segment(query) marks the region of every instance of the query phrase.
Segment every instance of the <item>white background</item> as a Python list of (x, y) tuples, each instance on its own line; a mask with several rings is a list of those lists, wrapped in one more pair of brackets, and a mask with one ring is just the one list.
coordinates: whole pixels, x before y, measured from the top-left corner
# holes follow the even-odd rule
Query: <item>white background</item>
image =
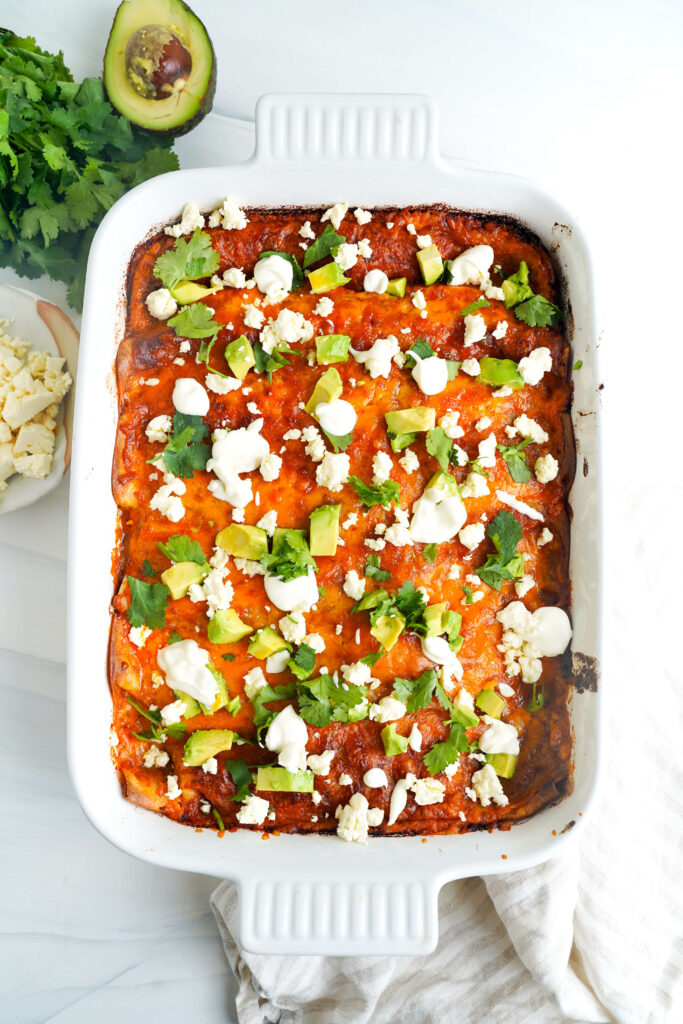
[[(623, 793), (631, 773), (650, 770), (637, 758), (644, 734), (654, 735), (681, 678), (680, 518), (683, 500), (679, 414), (683, 392), (683, 340), (681, 326), (681, 151), (683, 4), (672, 2), (526, 2), (522, 0), (348, 2), (196, 0), (193, 6), (212, 36), (219, 61), (215, 112), (248, 121), (258, 95), (272, 91), (405, 91), (430, 93), (440, 105), (442, 152), (491, 168), (527, 175), (550, 188), (581, 220), (596, 260), (604, 393), (606, 514), (605, 529), (607, 671), (602, 679), (616, 717), (610, 758), (619, 762)], [(206, 900), (214, 882), (139, 864), (108, 846), (86, 822), (72, 795), (64, 755), (64, 591), (67, 500), (66, 485), (28, 511), (0, 518), (0, 680), (3, 720), (0, 766), (4, 808), (0, 860), (3, 876), (2, 1021), (155, 1021), (172, 1006), (175, 1017), (209, 1024), (234, 1019), (233, 989)], [(76, 77), (98, 73), (115, 4), (104, 0), (0, 0), (0, 24), (35, 37), (44, 49), (62, 49)], [(177, 146), (183, 166), (235, 161), (251, 151), (251, 128), (212, 117)], [(63, 303), (63, 288), (51, 283), (17, 282)], [(0, 280), (18, 281), (11, 272), (0, 270)]]

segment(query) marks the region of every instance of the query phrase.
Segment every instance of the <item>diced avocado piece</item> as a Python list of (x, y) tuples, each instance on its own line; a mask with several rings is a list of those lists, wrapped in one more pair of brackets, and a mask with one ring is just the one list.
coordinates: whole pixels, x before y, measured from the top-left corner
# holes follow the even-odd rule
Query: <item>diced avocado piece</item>
[(317, 361), (319, 365), (327, 365), (347, 361), (349, 357), (348, 352), (351, 338), (349, 336), (333, 334), (334, 335), (320, 336), (315, 339)]
[(487, 762), (491, 765), (498, 776), (502, 778), (509, 779), (514, 775), (518, 758), (516, 755), (498, 753), (485, 755)]
[(409, 743), (408, 737), (402, 736), (396, 733), (396, 725), (392, 723), (381, 730), (381, 736), (385, 751), (386, 756), (393, 756), (404, 752), (407, 750)]
[(345, 277), (343, 272), (336, 262), (332, 262), (308, 273), (308, 277), (311, 289), (316, 294), (320, 294), (349, 283), (350, 278)]
[(493, 718), (500, 718), (502, 712), (506, 707), (506, 700), (492, 689), (485, 689), (478, 694), (475, 700), (476, 706), (483, 712)]
[(405, 619), (403, 615), (397, 612), (391, 615), (385, 615), (379, 616), (374, 625), (371, 627), (370, 632), (386, 650), (390, 650), (394, 645), (403, 631), (405, 624)]
[(282, 766), (258, 767), (255, 789), (259, 791), (292, 792), (304, 792), (311, 793), (314, 789), (314, 773), (310, 771), (303, 771), (291, 772)]
[(341, 505), (323, 505), (313, 510), (310, 515), (310, 552), (312, 556), (330, 556), (336, 553), (339, 537), (339, 529)]
[(355, 607), (356, 611), (368, 610), (378, 606), (384, 600), (388, 597), (388, 592), (384, 589), (379, 588), (365, 593), (357, 603)]
[(252, 346), (247, 337), (243, 335), (227, 344), (225, 351), (225, 357), (229, 367), (235, 376), (241, 380), (244, 380), (248, 373), (249, 369), (255, 366), (255, 358)]
[(443, 620), (447, 610), (445, 602), (440, 604), (430, 605), (424, 610), (424, 618), (427, 629), (426, 636), (429, 637), (440, 636), (444, 631)]
[(389, 435), (390, 445), (393, 451), (397, 453), (415, 442), (417, 438), (417, 433), (402, 433), (395, 435)]
[(227, 706), (231, 699), (227, 687), (225, 680), (221, 673), (217, 670), (209, 663), (207, 666), (211, 672), (216, 682), (218, 692), (217, 693), (212, 706), (208, 706), (198, 701), (200, 708), (204, 714), (211, 715), (215, 713), (222, 708)]
[(257, 658), (264, 660), (280, 650), (289, 649), (287, 642), (271, 626), (266, 626), (257, 631), (252, 638), (248, 647), (248, 653)]
[(268, 533), (260, 527), (236, 523), (232, 523), (219, 532), (216, 538), (216, 544), (229, 554), (234, 556), (251, 560), (258, 560), (268, 551)]
[(448, 495), (459, 496), (459, 491), (457, 482), (452, 475), (439, 469), (433, 476), (426, 485), (425, 490), (432, 489), (445, 491)]
[(176, 700), (181, 700), (186, 706), (186, 710), (182, 717), (188, 719), (202, 713), (200, 705), (194, 698), (182, 691), (178, 690), (173, 690)]
[(436, 420), (435, 408), (416, 406), (386, 413), (385, 418), (388, 431), (396, 435), (427, 431), (434, 428)]
[(479, 360), (480, 372), (477, 378), (477, 382), (487, 384), (494, 387), (508, 386), (514, 390), (524, 387), (524, 381), (518, 371), (518, 365), (512, 359), (500, 359), (492, 357), (483, 357)]
[(404, 277), (398, 278), (390, 279), (387, 286), (386, 293), (396, 297), (404, 297), (407, 283), (407, 279)]
[(161, 580), (169, 589), (172, 599), (176, 600), (185, 596), (191, 585), (200, 583), (206, 573), (196, 562), (182, 561), (174, 564), (161, 574)]
[(183, 757), (184, 763), (188, 766), (197, 766), (201, 765), (221, 751), (230, 750), (232, 746), (235, 733), (231, 730), (210, 729), (212, 730), (198, 730), (192, 733), (185, 743)]
[(209, 288), (194, 281), (186, 280), (182, 280), (170, 290), (171, 294), (176, 301), (180, 304), (190, 304), (198, 301), (216, 292), (217, 288)]
[(425, 285), (430, 285), (438, 281), (443, 272), (444, 266), (442, 258), (436, 246), (432, 244), (421, 250), (417, 253), (417, 257), (418, 261)]
[(456, 702), (452, 706), (452, 711), (451, 716), (453, 721), (457, 722), (467, 729), (472, 727), (478, 725), (480, 720), (474, 712), (467, 706)]
[(342, 382), (338, 370), (331, 368), (324, 372), (318, 380), (311, 396), (305, 407), (306, 412), (313, 415), (318, 404), (330, 402), (341, 397), (343, 390)]
[(252, 628), (242, 621), (234, 610), (230, 609), (225, 610), (219, 609), (209, 621), (207, 633), (210, 642), (216, 644), (224, 644), (237, 642), (253, 632)]

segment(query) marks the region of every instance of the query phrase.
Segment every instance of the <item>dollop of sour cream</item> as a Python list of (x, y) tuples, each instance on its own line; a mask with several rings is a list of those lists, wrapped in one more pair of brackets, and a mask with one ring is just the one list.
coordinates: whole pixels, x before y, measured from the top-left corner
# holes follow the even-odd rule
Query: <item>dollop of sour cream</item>
[(374, 293), (383, 294), (387, 289), (389, 280), (387, 275), (382, 271), (378, 269), (372, 269), (365, 275), (363, 285), (365, 291)]
[(315, 408), (315, 415), (324, 431), (330, 434), (341, 437), (351, 432), (356, 424), (357, 416), (354, 407), (348, 402), (342, 399), (335, 399), (330, 402), (319, 403)]
[(266, 295), (270, 301), (282, 301), (291, 290), (293, 281), (293, 267), (291, 263), (280, 255), (274, 254), (257, 261), (254, 268), (253, 275), (259, 290)]
[(307, 611), (318, 601), (319, 593), (314, 571), (310, 566), (308, 573), (290, 580), (285, 581), (275, 576), (266, 575), (264, 581), (265, 590), (269, 600), (281, 610), (286, 612), (295, 611)]
[(390, 800), (389, 817), (387, 822), (388, 826), (394, 824), (402, 812), (405, 808), (407, 801), (407, 795), (416, 777), (409, 774), (404, 778), (397, 781), (393, 788)]
[(365, 785), (370, 788), (382, 788), (388, 786), (388, 779), (383, 769), (376, 767), (370, 769), (364, 774), (363, 779)]
[(504, 629), (510, 629), (537, 648), (542, 657), (554, 657), (566, 651), (572, 636), (572, 630), (569, 618), (563, 609), (553, 606), (539, 607), (532, 614), (520, 600), (509, 603), (497, 616), (497, 620), (502, 624)]
[(449, 283), (455, 286), (469, 284), (479, 286), (489, 281), (489, 271), (494, 259), (494, 249), (488, 245), (477, 245), (466, 250), (453, 260), (446, 262), (452, 277)]
[(485, 753), (493, 754), (497, 753), (518, 756), (520, 748), (517, 731), (513, 725), (485, 716), (484, 719), (488, 727), (479, 740), (480, 750)]
[(208, 394), (203, 385), (193, 378), (178, 378), (175, 383), (172, 396), (173, 405), (178, 412), (188, 415), (204, 416), (208, 413), (210, 403)]
[(445, 474), (437, 474), (429, 483), (420, 498), (413, 506), (413, 514), (410, 527), (410, 536), (414, 542), (427, 544), (444, 542), (455, 537), (467, 520), (467, 512), (454, 480)]
[(415, 361), (415, 365), (412, 369), (411, 373), (421, 391), (426, 395), (434, 395), (444, 391), (448, 383), (448, 368), (446, 360), (436, 356), (431, 356), (424, 359), (412, 352), (411, 356)]
[(175, 643), (160, 650), (157, 655), (157, 661), (166, 678), (166, 683), (171, 689), (182, 691), (201, 703), (211, 707), (215, 700), (218, 690), (216, 681), (208, 668), (209, 657), (206, 651), (198, 645), (195, 640), (187, 639)]
[(303, 720), (295, 711), (292, 705), (288, 705), (278, 713), (266, 732), (265, 743), (268, 750), (278, 754), (278, 763), (292, 773), (306, 769), (306, 745), (308, 738), (308, 732), (306, 724)]
[(438, 665), (444, 666), (458, 681), (462, 679), (463, 673), (463, 669), (461, 664), (455, 653), (451, 650), (447, 638), (440, 636), (431, 637), (421, 638), (421, 646), (423, 654), (431, 661)]

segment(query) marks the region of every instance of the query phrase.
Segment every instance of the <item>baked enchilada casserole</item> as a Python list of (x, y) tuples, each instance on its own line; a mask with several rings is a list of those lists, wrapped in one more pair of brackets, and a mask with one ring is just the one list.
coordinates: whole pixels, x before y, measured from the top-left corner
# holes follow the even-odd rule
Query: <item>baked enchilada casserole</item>
[(562, 328), (559, 287), (551, 258), (535, 237), (513, 221), (438, 207), (368, 211), (338, 203), (326, 210), (243, 210), (230, 198), (205, 216), (189, 202), (180, 221), (141, 244), (129, 265), (125, 335), (117, 354), (119, 410), (112, 485), (119, 512), (110, 652), (114, 761), (127, 799), (196, 828), (336, 833), (344, 840), (365, 842), (369, 834), (435, 834), (508, 826), (566, 795), (571, 785), (568, 491), (574, 474), (569, 345)]

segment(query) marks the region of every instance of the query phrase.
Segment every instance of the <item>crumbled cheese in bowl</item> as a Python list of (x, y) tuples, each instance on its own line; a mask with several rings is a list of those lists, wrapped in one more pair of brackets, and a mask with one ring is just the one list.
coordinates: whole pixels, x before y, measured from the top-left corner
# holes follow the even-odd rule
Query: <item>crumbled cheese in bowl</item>
[(37, 352), (29, 343), (11, 335), (9, 331), (11, 321), (0, 318), (0, 493), (7, 488), (9, 479), (15, 474), (38, 479), (47, 478), (51, 469), (56, 440), (59, 405), (72, 386), (72, 377), (64, 368), (65, 359), (46, 352)]

